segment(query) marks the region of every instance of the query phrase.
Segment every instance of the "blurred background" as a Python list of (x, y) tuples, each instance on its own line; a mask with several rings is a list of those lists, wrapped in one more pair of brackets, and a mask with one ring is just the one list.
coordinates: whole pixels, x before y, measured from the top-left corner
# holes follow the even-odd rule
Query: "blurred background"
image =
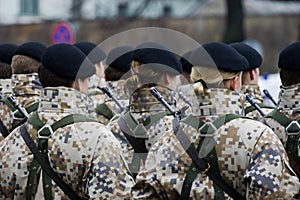
[(98, 44), (110, 37), (123, 31), (140, 27), (162, 27), (178, 31), (189, 36), (201, 44), (213, 41), (220, 41), (228, 43), (240, 41), (245, 41), (256, 49), (263, 55), (264, 59), (261, 69), (262, 79), (266, 80), (278, 71), (277, 67), (278, 55), (281, 50), (289, 44), (300, 39), (300, 0), (62, 0), (0, 0), (0, 43), (11, 42), (18, 44), (29, 41), (39, 41), (48, 45), (61, 42), (70, 43), (81, 41), (90, 41)]

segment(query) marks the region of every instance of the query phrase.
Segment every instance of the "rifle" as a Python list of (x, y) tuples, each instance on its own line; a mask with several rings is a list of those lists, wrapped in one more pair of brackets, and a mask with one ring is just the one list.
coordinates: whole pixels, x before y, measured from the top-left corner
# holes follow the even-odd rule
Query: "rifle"
[(246, 94), (246, 100), (260, 113), (262, 117), (265, 117), (265, 114), (259, 106), (249, 94)]
[(100, 86), (96, 87), (102, 91), (116, 103), (119, 108), (120, 108), (121, 112), (125, 110), (124, 108), (120, 103), (115, 97), (113, 93), (107, 86), (103, 87), (98, 87)]
[(272, 96), (267, 89), (264, 89), (263, 92), (266, 96), (266, 97), (270, 99), (275, 106), (278, 107), (278, 105)]
[(189, 140), (181, 128), (179, 123), (181, 115), (181, 111), (178, 111), (174, 110), (154, 87), (151, 87), (150, 90), (151, 94), (167, 108), (174, 116), (173, 125), (173, 129), (178, 140), (194, 163), (198, 168), (200, 170), (208, 176), (214, 183), (231, 197), (234, 199), (238, 200), (245, 199), (245, 197), (240, 194), (231, 186), (225, 182), (222, 178), (220, 174), (210, 167), (210, 164), (203, 158), (199, 158), (198, 152), (197, 151), (194, 146)]

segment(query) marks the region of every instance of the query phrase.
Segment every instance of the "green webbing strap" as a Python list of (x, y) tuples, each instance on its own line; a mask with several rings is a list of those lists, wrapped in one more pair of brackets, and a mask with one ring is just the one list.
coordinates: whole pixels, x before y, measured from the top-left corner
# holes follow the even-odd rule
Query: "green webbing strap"
[(107, 103), (103, 103), (98, 105), (97, 106), (95, 109), (96, 113), (100, 115), (103, 115), (106, 119), (110, 120), (115, 114), (106, 104)]
[[(247, 115), (249, 113), (254, 111), (255, 110), (257, 109), (253, 106), (249, 106), (244, 109), (245, 115)], [(261, 108), (275, 109), (273, 108), (275, 107), (264, 105), (266, 104), (261, 103), (257, 103), (257, 105)]]
[[(32, 125), (38, 132), (39, 137), (38, 142), (38, 150), (44, 158), (48, 161), (48, 139), (54, 131), (55, 132), (58, 128), (61, 128), (67, 125), (73, 124), (77, 122), (96, 122), (96, 120), (90, 118), (83, 115), (77, 114), (69, 115), (56, 122), (50, 126), (44, 126), (38, 115), (36, 111), (29, 117), (28, 122), (32, 124)], [(29, 177), (27, 182), (26, 199), (31, 199), (33, 190), (33, 185), (35, 181), (38, 182), (37, 175), (40, 165), (42, 165), (42, 168), (51, 168), (49, 162), (45, 163), (46, 162), (40, 163), (35, 155), (30, 167), (31, 169), (29, 173)], [(42, 172), (43, 182), (44, 195), (46, 200), (52, 200), (52, 193), (51, 180), (53, 180), (59, 185), (65, 184), (61, 178), (60, 180), (61, 184), (58, 184), (55, 180), (58, 178), (49, 177), (47, 172), (43, 170)]]
[[(206, 124), (202, 121), (197, 118), (197, 117), (190, 115), (187, 117), (181, 120), (183, 122), (189, 125), (198, 130), (202, 127), (202, 129), (200, 129), (201, 134), (209, 134), (214, 133), (211, 131), (215, 131), (218, 129), (223, 125), (232, 120), (237, 118), (241, 118), (242, 116), (234, 114), (228, 114), (218, 118), (214, 121), (211, 123), (213, 124), (214, 128), (210, 128), (212, 125)], [(195, 163), (193, 162), (190, 167), (185, 178), (183, 185), (180, 199), (188, 199), (189, 197), (193, 181), (194, 181), (200, 171)], [(215, 172), (220, 174), (216, 152), (214, 147), (208, 154), (206, 158), (211, 167)], [(215, 199), (220, 200), (226, 199), (225, 198), (224, 193), (225, 192), (221, 189), (213, 182), (213, 185), (215, 193)], [(199, 152), (204, 141), (204, 137), (202, 137), (197, 148), (197, 152)]]
[[(19, 119), (14, 119), (12, 125), (12, 130), (19, 126), (20, 125), (26, 121), (22, 120), (21, 119), (25, 117), (18, 111), (14, 114), (14, 115), (14, 117), (19, 118), (21, 118)], [(25, 109), (27, 112), (29, 114), (37, 110), (38, 108), (39, 102), (36, 102), (26, 108)], [(15, 109), (16, 111), (16, 108)]]
[(16, 109), (17, 110), (13, 105), (8, 99), (8, 97), (3, 97), (0, 101), (1, 102), (5, 103), (5, 105), (9, 107), (9, 108), (13, 113)]

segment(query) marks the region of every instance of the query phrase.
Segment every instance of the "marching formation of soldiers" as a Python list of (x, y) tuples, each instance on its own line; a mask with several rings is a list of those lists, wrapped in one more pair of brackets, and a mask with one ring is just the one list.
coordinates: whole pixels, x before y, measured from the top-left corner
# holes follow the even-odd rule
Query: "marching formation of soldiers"
[(73, 44), (56, 44), (48, 46), (38, 42), (27, 42), (18, 46), (10, 43), (0, 44), (0, 199), (261, 199), (300, 199), (300, 103), (300, 42), (294, 42), (280, 52), (278, 64), (282, 85), (280, 89), (279, 101), (273, 106), (263, 104), (263, 99), (258, 83), (259, 71), (263, 58), (255, 49), (242, 42), (227, 44), (219, 42), (206, 43), (182, 55), (178, 55), (167, 46), (153, 41), (147, 41), (134, 46), (117, 46), (106, 52), (92, 42), (80, 42)]

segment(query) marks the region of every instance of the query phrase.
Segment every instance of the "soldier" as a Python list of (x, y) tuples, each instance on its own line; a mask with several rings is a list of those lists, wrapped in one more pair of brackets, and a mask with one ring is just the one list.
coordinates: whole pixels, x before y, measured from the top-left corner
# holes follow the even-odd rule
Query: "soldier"
[(110, 120), (113, 116), (115, 114), (121, 113), (129, 104), (129, 98), (125, 92), (124, 84), (126, 79), (130, 76), (130, 71), (132, 59), (133, 51), (134, 48), (130, 46), (121, 46), (112, 49), (108, 54), (105, 62), (107, 66), (105, 70), (105, 78), (107, 82), (107, 85), (118, 102), (116, 102), (110, 98), (106, 95), (105, 101), (105, 105), (100, 105), (96, 107), (96, 111), (99, 114), (106, 108), (112, 112), (106, 117)]
[[(249, 66), (242, 74), (242, 87), (241, 92), (245, 94), (249, 94), (254, 100), (265, 114), (266, 114), (274, 109), (274, 107), (268, 106), (263, 104), (263, 99), (260, 88), (258, 84), (259, 74), (260, 74), (259, 69), (262, 63), (262, 57), (255, 49), (244, 43), (241, 42), (237, 43), (233, 43), (229, 45), (232, 47), (248, 60)], [(244, 105), (245, 115), (252, 118), (256, 120), (260, 120), (263, 116), (248, 102), (246, 100)]]
[[(39, 81), (38, 76), (38, 68), (40, 64), (41, 55), (46, 48), (46, 46), (41, 43), (37, 42), (28, 42), (21, 45), (14, 51), (11, 64), (12, 70), (12, 75), (11, 79), (12, 83), (12, 94), (16, 99), (19, 104), (23, 107), (26, 108), (28, 113), (29, 113), (37, 109), (37, 103), (39, 100), (41, 88), (42, 87)], [(11, 107), (10, 103), (6, 100), (5, 102), (7, 106), (5, 106), (1, 114), (1, 118), (4, 124), (7, 128), (7, 130), (11, 131), (19, 125), (22, 118), (15, 108)]]
[[(247, 60), (231, 47), (223, 43), (212, 42), (204, 45), (195, 50), (192, 56), (193, 67), (192, 72), (193, 77), (198, 77), (201, 82), (195, 83), (194, 88), (198, 101), (198, 114), (188, 116), (180, 121), (180, 127), (174, 124), (175, 135), (173, 130), (169, 131), (163, 135), (151, 149), (146, 160), (144, 169), (138, 174), (133, 192), (134, 198), (147, 199), (151, 198), (172, 199), (218, 199), (222, 198), (229, 199), (227, 192), (231, 194), (238, 192), (238, 199), (252, 199), (279, 198), (286, 199), (291, 198), (299, 192), (300, 184), (298, 179), (290, 169), (284, 149), (277, 137), (271, 129), (259, 122), (237, 115), (242, 113), (243, 96), (238, 92), (241, 88), (241, 72), (249, 66)], [(209, 62), (210, 58), (204, 60), (205, 49), (217, 66)], [(193, 162), (197, 158), (202, 161), (203, 167)], [(229, 186), (230, 190), (226, 189), (226, 194), (222, 190), (223, 186)], [(195, 154), (191, 155), (190, 150), (193, 146)]]
[(92, 63), (87, 59), (83, 53), (73, 46), (68, 44), (56, 44), (47, 48), (42, 57), (42, 64), (39, 70), (39, 78), (44, 87), (41, 94), (41, 100), (37, 112), (31, 114), (27, 122), (15, 130), (1, 142), (0, 179), (1, 184), (0, 191), (1, 199), (44, 199), (69, 199), (63, 189), (58, 186), (44, 172), (45, 163), (39, 164), (37, 157), (33, 155), (28, 147), (28, 139), (24, 136), (32, 137), (35, 147), (38, 143), (38, 150), (42, 153), (42, 157), (47, 158), (49, 167), (57, 174), (61, 181), (68, 185), (75, 194), (84, 199), (105, 199), (130, 198), (130, 192), (133, 182), (124, 163), (119, 143), (105, 126), (86, 117), (88, 114), (89, 98), (86, 94), (88, 90), (88, 78), (96, 72)]
[(300, 157), (299, 134), (300, 130), (299, 119), (299, 100), (300, 96), (299, 92), (300, 84), (300, 42), (294, 42), (283, 49), (280, 53), (278, 62), (278, 66), (280, 70), (280, 77), (282, 85), (280, 88), (278, 108), (274, 110), (267, 115), (265, 119), (266, 123), (271, 127), (278, 136), (283, 143), (290, 158), (290, 162), (294, 169), (300, 178)]
[(148, 151), (151, 147), (161, 135), (163, 133), (171, 128), (171, 124), (172, 116), (168, 116), (168, 113), (164, 107), (154, 98), (150, 92), (150, 88), (155, 85), (158, 89), (172, 106), (175, 106), (174, 96), (173, 91), (176, 87), (177, 82), (182, 71), (182, 67), (177, 57), (164, 46), (153, 42), (146, 42), (137, 46), (133, 54), (133, 61), (131, 70), (132, 76), (126, 80), (125, 87), (128, 91), (130, 95), (129, 104), (129, 110), (122, 113), (118, 119), (112, 121), (108, 126), (112, 131), (118, 140), (120, 141), (125, 158), (134, 176), (136, 175), (140, 168), (141, 163), (146, 156)]
[[(9, 43), (5, 43), (0, 45), (0, 94), (2, 97), (7, 96), (12, 94), (11, 81), (11, 77), (12, 73), (11, 66), (12, 57), (14, 52), (17, 47), (17, 45)], [(9, 134), (9, 132), (3, 123), (2, 119), (6, 118), (6, 122), (13, 119), (10, 119), (10, 115), (7, 116), (1, 115), (0, 122), (0, 134), (1, 132), (0, 138), (0, 142), (3, 138), (3, 136), (5, 136)], [(4, 110), (6, 106), (4, 102), (0, 102), (0, 110)]]
[[(102, 87), (106, 86), (106, 82), (104, 77), (104, 73), (105, 67), (103, 62), (106, 57), (106, 53), (98, 46), (95, 44), (91, 42), (79, 42), (74, 44), (74, 47), (75, 46), (81, 50), (94, 65), (96, 69), (96, 73), (92, 76), (89, 79), (89, 95), (93, 100), (93, 105), (91, 105), (91, 111), (94, 112), (97, 105), (103, 104), (105, 99), (105, 94), (97, 87)], [(99, 121), (105, 124), (107, 124), (109, 121), (105, 116), (96, 114)]]

